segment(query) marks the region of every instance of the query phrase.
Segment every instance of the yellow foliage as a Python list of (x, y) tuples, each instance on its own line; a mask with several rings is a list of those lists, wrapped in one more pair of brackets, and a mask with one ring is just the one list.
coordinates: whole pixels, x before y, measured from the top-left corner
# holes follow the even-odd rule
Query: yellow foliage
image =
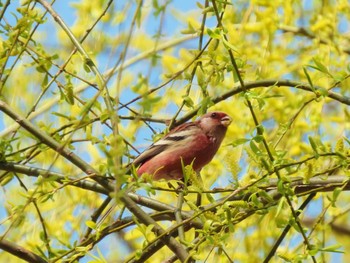
[[(141, 202), (133, 194), (149, 198), (136, 206), (152, 216), (167, 233), (182, 233), (174, 217), (177, 211), (182, 211), (185, 231), (184, 240), (175, 239), (195, 257), (207, 262), (262, 262), (284, 227), (289, 223), (296, 226), (288, 201), (278, 208), (279, 198), (288, 196), (295, 212), (306, 197), (298, 192), (315, 186), (311, 183), (315, 176), (323, 180), (336, 180), (335, 175), (348, 175), (350, 113), (349, 108), (349, 2), (345, 0), (334, 1), (266, 0), (236, 1), (229, 3), (222, 1), (209, 1), (206, 7), (203, 2), (181, 6), (171, 1), (82, 1), (61, 1), (52, 5), (57, 16), (48, 13), (42, 18), (47, 7), (28, 1), (8, 1), (10, 6), (4, 9), (0, 51), (0, 133), (0, 165), (18, 165), (24, 170), (0, 170), (0, 197), (4, 204), (0, 208), (1, 236), (40, 255), (51, 256), (47, 261), (74, 260), (81, 255), (83, 261), (96, 260), (111, 262), (126, 261), (124, 247), (128, 247), (132, 255), (140, 256), (157, 237), (149, 223), (118, 199), (125, 194), (119, 187), (129, 190), (135, 202)], [(130, 163), (138, 151), (147, 147), (172, 120), (178, 121), (190, 114), (186, 121), (194, 120), (198, 111), (225, 111), (234, 119), (215, 158), (200, 171), (204, 183), (197, 182), (180, 191), (176, 182), (152, 182), (152, 175), (144, 176), (145, 181), (129, 178), (114, 181), (114, 176), (120, 178), (131, 172), (118, 166)], [(312, 188), (319, 193), (310, 204), (312, 211), (305, 209), (299, 217), (303, 227), (306, 216), (313, 216), (315, 227), (308, 237), (311, 244), (319, 245), (326, 240), (335, 240), (347, 246), (345, 238), (331, 230), (330, 220), (344, 224), (349, 221), (347, 188), (331, 190), (332, 186)], [(311, 260), (305, 247), (299, 231), (291, 228), (273, 261)], [(108, 194), (118, 205), (101, 225), (97, 222), (89, 225), (96, 226), (83, 242), (86, 226), (107, 196), (99, 192), (102, 187), (95, 180), (106, 178), (113, 191)], [(169, 259), (173, 254), (165, 245), (147, 261), (156, 262)], [(328, 260), (335, 252), (325, 252), (315, 251), (317, 261)], [(301, 178), (305, 188), (288, 188), (296, 177)], [(104, 239), (99, 239), (105, 226), (114, 227)], [(14, 261), (5, 252), (0, 254), (0, 261)], [(60, 18), (65, 22), (72, 34), (64, 32)], [(110, 111), (127, 118), (110, 118)], [(197, 191), (201, 192), (201, 204), (197, 203)], [(56, 171), (61, 177), (45, 176)], [(118, 233), (118, 239), (110, 238), (114, 232)], [(51, 142), (66, 146), (66, 151)], [(40, 168), (41, 175), (35, 174), (35, 168)], [(237, 140), (243, 144), (232, 147)], [(181, 34), (194, 37), (183, 39)], [(49, 237), (45, 241), (44, 228)], [(80, 180), (86, 184), (76, 185)]]
[[(141, 32), (140, 32), (133, 37), (133, 41), (132, 45), (136, 48), (140, 50), (140, 52), (142, 52), (150, 50), (153, 48), (156, 49), (155, 40), (154, 38), (149, 38), (151, 37), (147, 35)], [(160, 44), (159, 42), (158, 45)]]

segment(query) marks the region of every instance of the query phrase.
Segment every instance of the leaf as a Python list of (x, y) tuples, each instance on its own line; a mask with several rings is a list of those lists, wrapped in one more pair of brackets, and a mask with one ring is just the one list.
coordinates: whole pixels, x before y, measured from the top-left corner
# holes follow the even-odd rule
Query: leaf
[(84, 223), (91, 229), (95, 230), (97, 226), (96, 222), (89, 220)]
[(260, 159), (261, 166), (262, 165), (266, 171), (271, 171), (270, 165), (266, 159), (262, 157)]
[(41, 73), (46, 73), (47, 71), (43, 65), (40, 65), (36, 67), (36, 70)]
[(350, 140), (348, 138), (344, 137), (343, 137), (346, 142), (350, 145)]
[(197, 33), (197, 30), (192, 26), (191, 22), (188, 22), (188, 27), (185, 29), (180, 31), (181, 34), (193, 34)]
[(250, 147), (253, 152), (257, 155), (260, 156), (262, 154), (260, 150), (256, 144), (252, 139), (250, 142)]
[(332, 198), (331, 203), (332, 201), (332, 206), (335, 207), (336, 207), (336, 204), (335, 204), (339, 196), (342, 192), (342, 188), (338, 187), (336, 187), (333, 192)]
[(336, 244), (334, 245), (328, 246), (324, 248), (320, 249), (320, 251), (328, 252), (341, 253), (346, 253), (343, 251), (337, 250), (342, 247), (344, 246), (340, 244)]
[(44, 78), (41, 84), (41, 88), (44, 89), (45, 89), (48, 83), (48, 74), (45, 74)]
[(304, 73), (307, 78), (309, 84), (313, 92), (317, 92), (316, 91), (315, 89), (312, 81), (310, 75), (309, 75), (307, 70), (306, 67), (303, 67), (303, 69)]
[(232, 147), (236, 147), (245, 143), (249, 141), (250, 141), (250, 139), (244, 138), (240, 138), (233, 141), (233, 142), (228, 145), (231, 145)]
[(209, 231), (211, 226), (212, 226), (213, 222), (213, 220), (209, 219), (207, 220), (206, 220), (203, 226), (203, 230), (205, 231)]
[(222, 37), (221, 39), (223, 43), (226, 48), (232, 50), (232, 51), (236, 51), (235, 47), (230, 43), (228, 42), (222, 32)]
[(210, 97), (207, 97), (203, 99), (201, 103), (200, 108), (198, 112), (199, 115), (204, 115), (202, 114), (206, 113), (207, 109), (212, 106), (214, 105), (214, 104), (211, 99)]
[(218, 28), (216, 28), (213, 30), (209, 28), (207, 28), (207, 32), (210, 37), (214, 39), (221, 39), (221, 30)]
[(287, 252), (278, 252), (277, 255), (279, 257), (285, 261), (286, 262), (293, 262), (294, 258), (295, 257), (291, 254)]
[(318, 148), (316, 143), (313, 137), (309, 136), (308, 138), (311, 146), (314, 152), (316, 159), (319, 157), (318, 149), (316, 148)]
[(72, 115), (69, 116), (59, 112), (52, 112), (52, 115), (58, 116), (68, 120), (70, 121), (74, 120), (74, 117), (70, 116)]
[(277, 208), (275, 215), (275, 219), (276, 218), (279, 216), (283, 209), (285, 202), (285, 198), (286, 197), (282, 196), (278, 203)]
[(259, 124), (256, 128), (257, 132), (257, 136), (254, 137), (256, 141), (257, 142), (261, 142), (263, 141), (263, 137), (262, 135), (264, 132), (264, 126), (260, 125)]
[(90, 64), (88, 62), (90, 61), (87, 59), (83, 61), (86, 63), (83, 63), (83, 67), (85, 71), (85, 72), (90, 73), (91, 71)]
[(209, 12), (214, 12), (214, 8), (211, 6), (209, 6), (207, 7), (202, 10), (202, 14), (211, 13)]
[(261, 135), (257, 135), (253, 137), (252, 140), (253, 140), (257, 143), (259, 143), (263, 141), (264, 137)]
[(206, 196), (209, 202), (211, 203), (215, 203), (215, 200), (210, 193), (207, 193)]
[(313, 62), (314, 62), (316, 66), (310, 65), (308, 66), (311, 67), (327, 75), (332, 77), (331, 73), (329, 71), (326, 66), (321, 63), (318, 59), (314, 58), (313, 57)]
[(66, 86), (66, 100), (70, 105), (74, 105), (74, 98), (73, 85), (69, 82)]
[[(0, 185), (3, 186), (4, 186), (10, 182), (11, 182), (14, 177), (12, 174), (6, 176), (0, 180)], [(0, 159), (1, 162), (1, 157)], [(1, 156), (1, 153), (0, 155)]]
[(184, 105), (188, 107), (193, 109), (194, 107), (194, 103), (192, 99), (188, 96), (184, 96), (183, 99), (183, 101)]

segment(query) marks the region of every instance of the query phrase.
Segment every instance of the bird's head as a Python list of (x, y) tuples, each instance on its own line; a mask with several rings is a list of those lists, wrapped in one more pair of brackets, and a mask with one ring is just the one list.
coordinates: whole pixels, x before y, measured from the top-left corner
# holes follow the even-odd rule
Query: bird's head
[(223, 112), (208, 112), (199, 119), (198, 122), (202, 129), (208, 132), (220, 130), (226, 132), (228, 126), (231, 124), (232, 120), (230, 116)]

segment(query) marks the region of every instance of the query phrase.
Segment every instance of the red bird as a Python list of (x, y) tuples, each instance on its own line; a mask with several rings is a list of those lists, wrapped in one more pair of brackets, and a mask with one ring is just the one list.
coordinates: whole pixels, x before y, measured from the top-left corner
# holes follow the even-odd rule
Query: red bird
[(193, 169), (198, 172), (207, 164), (212, 160), (220, 145), (232, 120), (225, 112), (211, 112), (204, 115), (199, 119), (194, 122), (185, 123), (173, 129), (164, 137), (153, 144), (135, 159), (133, 163), (135, 167), (138, 167), (137, 173), (140, 176), (145, 173), (152, 174), (154, 180), (164, 179), (168, 180), (173, 179), (183, 179), (183, 174), (181, 160), (185, 166), (190, 165), (193, 161)]

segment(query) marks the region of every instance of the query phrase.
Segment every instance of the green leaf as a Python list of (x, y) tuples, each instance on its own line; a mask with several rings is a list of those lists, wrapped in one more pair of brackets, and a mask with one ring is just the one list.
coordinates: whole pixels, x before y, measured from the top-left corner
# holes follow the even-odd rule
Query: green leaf
[(344, 137), (343, 137), (346, 142), (350, 145), (350, 140), (348, 138)]
[(226, 40), (222, 32), (222, 37), (221, 39), (223, 43), (226, 48), (232, 50), (232, 51), (236, 51), (235, 47), (230, 43)]
[(332, 206), (335, 207), (337, 206), (335, 204), (339, 196), (342, 192), (343, 189), (339, 187), (336, 187), (333, 192), (332, 198), (331, 203), (332, 201)]
[(36, 67), (36, 70), (41, 73), (46, 73), (47, 71), (43, 65), (40, 65)]
[(206, 113), (207, 109), (210, 107), (214, 105), (214, 104), (211, 99), (210, 97), (206, 97), (202, 100), (199, 111), (198, 112), (199, 115), (204, 115), (202, 114)]
[(207, 7), (202, 10), (202, 14), (211, 13), (209, 12), (214, 12), (214, 8), (211, 6), (209, 6)]
[(316, 159), (319, 157), (318, 149), (316, 148), (318, 148), (316, 143), (313, 137), (309, 136), (308, 138), (311, 146), (314, 152)]
[(45, 89), (48, 83), (48, 74), (45, 74), (44, 78), (41, 84), (41, 88), (44, 89)]
[(74, 120), (75, 118), (70, 115), (69, 116), (67, 115), (62, 114), (64, 113), (56, 112), (52, 112), (53, 115), (61, 117), (70, 121)]
[(86, 63), (83, 63), (83, 67), (85, 71), (85, 72), (90, 73), (91, 71), (90, 64), (88, 63), (89, 61), (87, 58), (84, 62)]
[(233, 142), (228, 145), (231, 145), (232, 147), (236, 147), (245, 143), (251, 140), (249, 139), (244, 138), (240, 138), (233, 141)]
[(318, 59), (314, 58), (313, 57), (313, 62), (314, 62), (316, 66), (310, 65), (308, 66), (311, 67), (323, 73), (332, 77), (331, 73), (329, 71), (325, 65), (321, 63)]
[[(6, 175), (4, 179), (3, 177), (1, 181), (0, 180), (0, 185), (3, 186), (4, 186), (10, 182), (11, 182), (14, 177), (12, 174), (8, 174), (10, 175)], [(1, 157), (0, 159), (1, 162)], [(1, 156), (1, 153), (0, 155)]]
[(294, 258), (295, 257), (287, 252), (278, 252), (277, 255), (279, 257), (285, 261), (286, 262), (293, 262)]
[(180, 31), (181, 34), (193, 34), (197, 33), (196, 29), (194, 28), (190, 22), (188, 22), (188, 27), (185, 29)]
[(209, 202), (211, 203), (215, 203), (215, 200), (210, 193), (207, 193), (206, 196)]
[(70, 105), (74, 105), (74, 98), (73, 85), (70, 83), (69, 82), (66, 86), (66, 100)]
[(253, 152), (257, 155), (260, 156), (262, 154), (260, 150), (256, 144), (252, 139), (250, 142), (250, 147)]
[(277, 187), (278, 192), (282, 194), (283, 196), (285, 193), (285, 185), (284, 187), (285, 182), (282, 180), (278, 180)]
[(213, 222), (213, 220), (209, 219), (207, 220), (206, 220), (203, 226), (203, 230), (205, 231), (209, 231), (211, 226), (212, 226)]
[[(257, 140), (255, 141), (260, 142), (263, 140), (263, 136), (261, 136), (264, 132), (264, 126), (260, 125), (259, 124), (256, 128), (257, 132), (258, 135), (253, 138), (257, 138)], [(262, 140), (259, 140), (260, 139)]]
[(253, 140), (257, 143), (259, 143), (263, 141), (264, 137), (262, 135), (258, 135), (252, 138), (252, 140)]
[(303, 69), (304, 73), (307, 78), (309, 84), (313, 92), (316, 92), (312, 81), (310, 75), (309, 75), (307, 70), (306, 67), (303, 67)]
[(337, 250), (342, 247), (344, 247), (340, 244), (336, 244), (334, 245), (328, 246), (324, 248), (320, 249), (320, 251), (328, 252), (341, 253), (346, 253), (343, 251)]
[(89, 220), (84, 223), (91, 229), (95, 230), (97, 226), (96, 222)]
[(270, 165), (266, 159), (262, 157), (260, 158), (260, 162), (263, 167), (266, 171), (271, 171), (270, 166)]
[(275, 218), (277, 218), (280, 214), (282, 211), (284, 207), (285, 202), (285, 198), (286, 197), (282, 196), (278, 203), (277, 208), (275, 215)]
[(210, 37), (216, 39), (221, 39), (221, 30), (218, 28), (216, 28), (213, 30), (209, 28), (207, 28), (207, 32)]

